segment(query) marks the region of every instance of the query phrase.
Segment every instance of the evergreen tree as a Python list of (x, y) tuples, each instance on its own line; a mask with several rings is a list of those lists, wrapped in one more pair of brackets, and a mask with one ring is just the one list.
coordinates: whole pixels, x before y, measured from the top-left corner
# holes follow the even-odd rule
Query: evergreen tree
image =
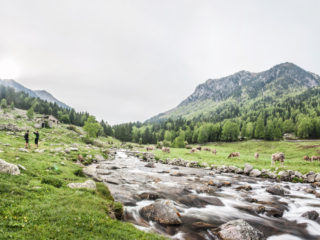
[(261, 113), (258, 118), (257, 120), (256, 129), (255, 127), (254, 137), (259, 139), (263, 139), (264, 137), (264, 121), (263, 114)]
[(239, 134), (239, 128), (238, 124), (229, 120), (223, 125), (221, 139), (224, 141), (234, 141), (238, 140)]

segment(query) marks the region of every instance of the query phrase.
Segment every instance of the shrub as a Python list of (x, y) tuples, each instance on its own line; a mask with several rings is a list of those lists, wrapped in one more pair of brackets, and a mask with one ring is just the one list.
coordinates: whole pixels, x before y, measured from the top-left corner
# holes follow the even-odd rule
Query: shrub
[(64, 183), (60, 180), (56, 178), (50, 177), (45, 177), (43, 178), (42, 178), (41, 182), (42, 184), (46, 184), (51, 185), (57, 188), (60, 188), (63, 184)]
[(90, 137), (84, 136), (86, 137), (82, 137), (82, 141), (87, 144), (93, 144), (93, 139), (88, 138)]
[(123, 205), (119, 202), (114, 202), (113, 205), (113, 211), (115, 215), (116, 219), (121, 220), (122, 220), (123, 216)]
[(79, 177), (85, 177), (85, 175), (82, 170), (83, 169), (78, 169), (73, 172), (74, 174), (75, 175)]

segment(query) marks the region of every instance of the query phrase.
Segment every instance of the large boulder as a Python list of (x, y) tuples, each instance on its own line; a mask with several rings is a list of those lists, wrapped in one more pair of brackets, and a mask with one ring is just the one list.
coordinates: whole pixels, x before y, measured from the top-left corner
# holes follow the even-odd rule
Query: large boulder
[(139, 211), (141, 216), (147, 220), (150, 221), (155, 221), (161, 224), (168, 225), (178, 225), (182, 223), (179, 212), (177, 210), (174, 205), (174, 202), (170, 200), (157, 200), (152, 204), (144, 207)]
[(284, 195), (285, 192), (283, 188), (279, 185), (272, 185), (268, 187), (267, 187), (266, 191), (274, 195)]
[(237, 219), (239, 220), (233, 220), (228, 222), (224, 224), (219, 227), (218, 236), (223, 240), (264, 240), (265, 238), (262, 232), (253, 227), (245, 221), (241, 219)]
[(253, 166), (249, 164), (245, 164), (244, 168), (244, 172), (245, 174), (249, 174), (253, 169)]
[(95, 190), (96, 188), (96, 183), (92, 180), (88, 180), (83, 183), (69, 183), (67, 186), (71, 188), (76, 189), (82, 188), (91, 189)]
[(0, 173), (6, 173), (12, 175), (19, 175), (20, 173), (19, 167), (18, 166), (7, 162), (1, 159), (0, 160)]

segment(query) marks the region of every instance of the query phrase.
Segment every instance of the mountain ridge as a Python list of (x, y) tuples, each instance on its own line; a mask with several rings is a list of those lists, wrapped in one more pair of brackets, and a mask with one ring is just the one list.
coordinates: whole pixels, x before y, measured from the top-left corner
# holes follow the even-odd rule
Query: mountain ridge
[(24, 86), (18, 82), (12, 79), (0, 79), (0, 85), (13, 88), (16, 91), (21, 91), (26, 93), (31, 97), (39, 98), (48, 102), (55, 103), (62, 108), (71, 109), (71, 107), (64, 103), (60, 101), (47, 91), (45, 90), (32, 90)]
[(222, 78), (213, 79), (209, 79), (196, 87), (193, 93), (184, 100), (176, 107), (168, 111), (159, 114), (147, 120), (146, 122), (154, 122), (171, 118), (175, 119), (180, 117), (190, 119), (198, 116), (204, 112), (210, 115), (214, 114), (214, 109), (218, 106), (225, 102), (233, 100), (241, 104), (245, 104), (250, 101), (266, 97), (275, 99), (281, 97), (291, 94), (296, 93), (296, 94), (311, 88), (320, 86), (320, 76), (314, 73), (307, 71), (296, 65), (290, 62), (286, 62), (274, 66), (267, 70), (255, 73), (243, 70)]

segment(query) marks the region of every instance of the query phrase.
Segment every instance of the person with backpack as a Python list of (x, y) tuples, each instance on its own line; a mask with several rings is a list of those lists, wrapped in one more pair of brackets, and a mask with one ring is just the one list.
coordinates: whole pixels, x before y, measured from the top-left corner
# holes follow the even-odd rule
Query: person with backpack
[(24, 136), (25, 142), (25, 148), (29, 148), (29, 130), (27, 130)]
[(37, 130), (35, 133), (34, 131), (35, 137), (35, 142), (36, 148), (38, 148), (39, 134), (39, 133)]

